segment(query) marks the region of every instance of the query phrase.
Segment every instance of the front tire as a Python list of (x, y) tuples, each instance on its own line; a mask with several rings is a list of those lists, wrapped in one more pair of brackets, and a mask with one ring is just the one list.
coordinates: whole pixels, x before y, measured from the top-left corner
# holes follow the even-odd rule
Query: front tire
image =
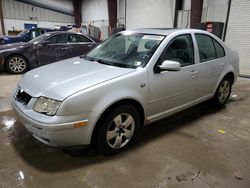
[(214, 100), (215, 104), (219, 105), (220, 106), (224, 106), (228, 101), (231, 93), (232, 85), (232, 81), (229, 77), (225, 77), (221, 82), (218, 87), (216, 92), (214, 96)]
[(27, 71), (28, 69), (28, 61), (23, 56), (17, 55), (13, 55), (9, 57), (6, 60), (6, 68), (9, 73), (17, 74), (21, 74)]
[(96, 139), (97, 149), (99, 152), (105, 155), (109, 155), (118, 152), (124, 148), (132, 142), (137, 134), (139, 130), (140, 126), (140, 119), (139, 114), (135, 107), (127, 105), (125, 105), (117, 108), (112, 111), (107, 116), (104, 120), (102, 125), (99, 127)]

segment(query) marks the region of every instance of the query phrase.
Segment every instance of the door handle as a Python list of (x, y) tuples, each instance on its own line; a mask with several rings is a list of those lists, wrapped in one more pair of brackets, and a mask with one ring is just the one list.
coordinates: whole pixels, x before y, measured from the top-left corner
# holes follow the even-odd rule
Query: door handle
[(198, 71), (192, 70), (190, 73), (191, 77), (193, 77), (193, 78), (197, 75)]
[(90, 44), (92, 45), (88, 45), (88, 47), (92, 47), (94, 45)]
[(68, 47), (62, 47), (61, 50), (68, 50), (70, 48)]

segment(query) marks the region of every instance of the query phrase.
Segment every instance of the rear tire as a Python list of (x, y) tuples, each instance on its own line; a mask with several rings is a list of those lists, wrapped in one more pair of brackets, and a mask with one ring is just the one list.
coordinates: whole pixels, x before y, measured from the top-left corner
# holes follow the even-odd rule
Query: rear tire
[(136, 109), (135, 107), (129, 105), (125, 105), (117, 108), (112, 111), (107, 116), (104, 120), (102, 125), (99, 128), (96, 137), (96, 144), (98, 152), (105, 155), (109, 155), (120, 151), (130, 144), (135, 138), (139, 130), (140, 126), (140, 120), (139, 113)]
[(221, 82), (219, 85), (213, 98), (214, 103), (219, 106), (224, 106), (228, 101), (231, 93), (232, 85), (232, 81), (229, 77), (225, 77)]
[(6, 60), (6, 68), (9, 73), (16, 74), (21, 74), (27, 71), (28, 69), (28, 61), (23, 56), (17, 55), (13, 55), (9, 57)]

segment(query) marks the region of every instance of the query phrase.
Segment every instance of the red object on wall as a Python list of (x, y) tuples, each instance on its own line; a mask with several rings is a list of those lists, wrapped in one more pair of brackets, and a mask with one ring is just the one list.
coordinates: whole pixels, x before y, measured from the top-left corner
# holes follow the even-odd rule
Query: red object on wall
[(212, 23), (207, 23), (207, 26), (206, 31), (211, 32), (212, 34), (213, 30), (213, 26)]

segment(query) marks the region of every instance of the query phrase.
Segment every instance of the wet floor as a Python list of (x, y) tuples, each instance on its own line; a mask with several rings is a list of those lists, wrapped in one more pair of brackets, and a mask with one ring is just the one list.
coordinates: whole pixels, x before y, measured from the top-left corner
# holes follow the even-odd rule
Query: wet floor
[(208, 102), (201, 104), (176, 115), (153, 124), (145, 129), (137, 140), (135, 144), (122, 153), (108, 157), (97, 154), (94, 150), (88, 149), (77, 151), (64, 151), (46, 146), (29, 135), (17, 119), (9, 103), (9, 95), (20, 76), (0, 75), (0, 187), (123, 187), (215, 187), (250, 188), (250, 182), (250, 80), (244, 79), (238, 79), (230, 102), (226, 108), (220, 109), (213, 108)]

